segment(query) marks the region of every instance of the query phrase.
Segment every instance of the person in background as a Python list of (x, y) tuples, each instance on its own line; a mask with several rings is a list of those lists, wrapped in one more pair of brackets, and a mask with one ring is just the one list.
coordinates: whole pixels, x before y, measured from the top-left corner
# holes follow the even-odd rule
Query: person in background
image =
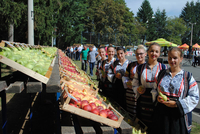
[(136, 57), (137, 61), (131, 62), (126, 69), (125, 75), (122, 78), (122, 82), (123, 80), (124, 87), (126, 90), (126, 109), (130, 116), (134, 119), (136, 116), (136, 112), (137, 100), (136, 100), (134, 91), (132, 89), (132, 83), (131, 83), (133, 79), (136, 72), (136, 69), (138, 65), (143, 64), (145, 63), (145, 59), (146, 55), (147, 55), (146, 50), (143, 45), (138, 45), (137, 49), (136, 50)]
[(95, 45), (93, 47), (93, 51), (97, 51), (97, 49)]
[(79, 45), (78, 44), (77, 55), (77, 60), (80, 60), (80, 56), (82, 49), (83, 48)]
[(164, 69), (168, 68), (163, 64), (158, 62), (157, 60), (160, 55), (161, 47), (160, 45), (156, 43), (152, 43), (149, 47), (147, 52), (149, 57), (147, 63), (142, 64), (138, 66), (132, 82), (132, 90), (133, 88), (135, 95), (136, 93), (137, 104), (136, 117), (138, 118), (148, 127), (147, 132), (151, 132), (152, 127), (152, 123), (154, 110), (154, 103), (156, 99), (157, 92), (156, 90), (157, 86), (156, 82), (158, 73), (163, 69)]
[(89, 50), (86, 45), (84, 45), (80, 55), (80, 60), (82, 64), (81, 68), (83, 68), (81, 69), (87, 73), (87, 66), (88, 68), (87, 60), (88, 52)]
[(197, 56), (198, 58), (198, 52), (196, 47), (195, 50), (193, 52), (193, 66), (196, 67), (198, 60)]
[(97, 61), (96, 69), (96, 73), (97, 79), (99, 81), (98, 88), (101, 90), (98, 90), (102, 93), (103, 84), (102, 73), (102, 67), (101, 69), (103, 61), (107, 59), (106, 54), (105, 48), (104, 47), (100, 47), (98, 53), (99, 51), (99, 56), (102, 58)]
[(110, 67), (110, 66), (116, 59), (114, 57), (114, 47), (112, 46), (108, 46), (107, 50), (108, 58), (102, 62), (102, 64), (100, 68), (102, 76), (102, 80), (103, 84), (102, 87), (102, 94), (110, 99), (114, 99), (112, 98), (113, 96), (113, 91), (114, 93), (112, 86), (113, 88), (113, 84), (108, 80), (108, 71)]
[(187, 58), (187, 50), (188, 49), (184, 50), (184, 58)]
[(187, 58), (189, 58), (189, 50), (187, 49), (186, 48), (187, 52)]
[(67, 47), (67, 49), (66, 53), (69, 58), (70, 56), (70, 47)]
[(90, 74), (90, 76), (93, 76), (93, 71), (95, 64), (97, 55), (96, 57), (97, 54), (98, 56), (98, 52), (93, 50), (93, 46), (91, 46), (90, 45), (88, 54), (87, 58), (87, 62), (89, 62)]
[(73, 60), (76, 60), (76, 56), (77, 46), (73, 46), (73, 51), (74, 49), (73, 54)]
[(131, 61), (129, 61), (129, 60), (125, 58), (125, 49), (122, 47), (118, 47), (117, 50), (117, 56), (119, 60), (117, 60), (111, 64), (110, 69), (108, 71), (108, 75), (107, 73), (108, 79), (109, 81), (113, 83), (113, 97), (116, 102), (123, 108), (125, 109), (126, 108), (125, 103), (125, 91), (122, 80), (122, 77), (125, 75), (126, 69), (128, 65)]
[(71, 60), (73, 56), (73, 50), (74, 52), (72, 45), (70, 48), (70, 56)]
[(167, 101), (162, 100), (164, 97), (159, 95), (157, 98), (157, 104), (155, 110), (153, 125), (154, 127), (152, 133), (153, 134), (186, 134), (190, 133), (191, 129), (192, 117), (192, 110), (197, 106), (199, 99), (199, 89), (197, 83), (193, 77), (191, 73), (188, 72), (181, 69), (181, 63), (183, 59), (183, 54), (180, 48), (174, 47), (169, 50), (168, 55), (168, 61), (170, 68), (165, 70), (163, 70), (159, 73), (157, 81), (157, 91), (161, 93), (167, 97)]

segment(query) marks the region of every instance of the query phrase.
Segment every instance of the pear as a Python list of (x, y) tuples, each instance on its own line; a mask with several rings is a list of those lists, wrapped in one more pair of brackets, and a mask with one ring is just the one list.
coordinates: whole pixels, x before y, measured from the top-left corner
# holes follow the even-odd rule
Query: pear
[(0, 55), (7, 57), (5, 56), (7, 56), (7, 52), (6, 51), (2, 51), (1, 53), (0, 51)]
[(35, 64), (32, 62), (30, 63), (28, 63), (24, 66), (30, 69), (34, 69), (33, 68)]
[(167, 96), (163, 94), (160, 92), (159, 91), (159, 95), (164, 99), (162, 100), (167, 101)]

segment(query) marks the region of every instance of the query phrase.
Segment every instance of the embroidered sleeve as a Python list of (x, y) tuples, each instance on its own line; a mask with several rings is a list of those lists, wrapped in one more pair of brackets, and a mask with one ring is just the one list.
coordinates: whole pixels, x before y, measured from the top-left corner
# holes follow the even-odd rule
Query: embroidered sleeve
[(190, 112), (197, 106), (199, 99), (199, 89), (197, 83), (193, 77), (192, 75), (190, 82), (189, 83), (189, 88), (187, 97), (183, 98), (184, 99), (180, 98), (179, 100), (183, 108), (185, 114)]

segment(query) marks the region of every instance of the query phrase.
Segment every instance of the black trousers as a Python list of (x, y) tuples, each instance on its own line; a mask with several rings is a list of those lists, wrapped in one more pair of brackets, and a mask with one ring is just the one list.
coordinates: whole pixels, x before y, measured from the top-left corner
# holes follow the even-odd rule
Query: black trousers
[(194, 66), (198, 65), (197, 64), (197, 60), (199, 65), (199, 61), (197, 56), (195, 56), (194, 59)]

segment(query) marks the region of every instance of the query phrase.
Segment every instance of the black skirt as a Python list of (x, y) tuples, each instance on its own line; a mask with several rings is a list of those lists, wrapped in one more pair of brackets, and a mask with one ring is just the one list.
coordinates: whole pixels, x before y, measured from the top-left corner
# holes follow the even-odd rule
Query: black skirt
[(125, 94), (126, 98), (126, 109), (129, 114), (132, 118), (136, 116), (136, 111), (137, 101), (135, 97), (135, 93), (134, 93), (133, 89), (131, 89), (127, 88), (126, 91), (126, 96)]
[(126, 99), (125, 94), (126, 91), (123, 85), (123, 83), (121, 79), (117, 79), (117, 77), (113, 85), (113, 90), (115, 93), (114, 99), (122, 108), (126, 109), (126, 104), (125, 103)]
[(108, 98), (110, 99), (114, 99), (114, 98), (116, 94), (114, 91), (113, 84), (114, 83), (112, 83), (106, 78), (104, 82), (100, 83), (99, 87), (100, 85), (102, 88), (102, 94)]
[(147, 131), (148, 133), (150, 132), (152, 128), (153, 116), (155, 105), (152, 101), (152, 97), (151, 90), (153, 89), (149, 88), (146, 88), (146, 90), (144, 94), (140, 95), (140, 96), (137, 101), (137, 118), (138, 118), (148, 127)]
[(153, 120), (153, 128), (151, 133), (154, 134), (184, 134), (188, 134), (188, 132), (185, 125), (185, 120), (183, 115), (181, 115), (179, 110), (176, 106), (176, 108), (171, 108), (164, 105), (165, 104), (158, 103), (156, 107), (155, 108)]

